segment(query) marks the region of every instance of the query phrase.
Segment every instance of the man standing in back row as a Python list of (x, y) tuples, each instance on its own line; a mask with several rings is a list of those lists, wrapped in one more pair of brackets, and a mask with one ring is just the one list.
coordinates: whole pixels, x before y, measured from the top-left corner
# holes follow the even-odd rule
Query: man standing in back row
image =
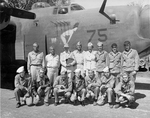
[(139, 63), (139, 57), (138, 52), (134, 49), (131, 48), (131, 43), (129, 41), (125, 41), (124, 44), (124, 49), (125, 49), (122, 53), (122, 57), (121, 62), (122, 70), (123, 72), (127, 72), (129, 74), (132, 81), (135, 82), (136, 78), (136, 72), (138, 71)]
[(45, 60), (46, 60), (47, 68), (47, 75), (50, 81), (50, 85), (53, 86), (54, 81), (58, 75), (59, 61), (59, 55), (55, 54), (55, 50), (54, 47), (51, 46), (49, 49), (50, 50), (50, 54), (46, 55)]
[(84, 68), (84, 55), (85, 51), (82, 50), (82, 46), (81, 42), (78, 42), (76, 46), (77, 50), (74, 50), (73, 52), (76, 62), (75, 68), (77, 69), (81, 69), (81, 75), (84, 76), (83, 74)]
[(37, 76), (38, 76), (38, 72), (41, 67), (44, 68), (45, 66), (44, 56), (43, 52), (40, 52), (39, 49), (39, 45), (36, 43), (34, 43), (33, 46), (33, 51), (29, 52), (28, 56), (28, 60), (27, 65), (28, 73), (31, 74), (32, 80), (36, 80)]
[(102, 75), (104, 68), (108, 67), (109, 63), (108, 54), (103, 48), (103, 43), (102, 42), (98, 42), (97, 44), (98, 48), (98, 50), (95, 56), (96, 56), (96, 67), (97, 75), (100, 79), (102, 76)]
[(110, 46), (112, 47), (112, 51), (108, 54), (109, 60), (109, 65), (110, 73), (116, 77), (115, 86), (117, 85), (119, 81), (118, 76), (120, 72), (121, 68), (121, 51), (120, 53), (117, 49), (117, 45), (118, 44), (114, 43)]
[(60, 58), (61, 68), (61, 72), (66, 71), (67, 71), (67, 72), (69, 79), (71, 79), (73, 75), (74, 67), (73, 67), (75, 64), (76, 63), (75, 58), (73, 54), (69, 49), (69, 45), (67, 44), (65, 44), (64, 47), (64, 52), (60, 53)]

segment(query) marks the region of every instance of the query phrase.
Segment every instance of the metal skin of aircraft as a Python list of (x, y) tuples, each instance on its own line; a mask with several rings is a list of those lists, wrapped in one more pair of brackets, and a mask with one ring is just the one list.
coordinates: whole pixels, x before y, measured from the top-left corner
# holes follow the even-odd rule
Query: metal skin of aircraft
[[(37, 42), (40, 47), (40, 51), (44, 52), (46, 56), (49, 52), (49, 48), (52, 44), (55, 48), (58, 55), (63, 51), (63, 47), (65, 43), (68, 43), (71, 51), (76, 50), (76, 44), (79, 40), (82, 44), (83, 50), (87, 50), (87, 46), (88, 42), (92, 42), (94, 45), (94, 50), (98, 50), (96, 45), (98, 41), (104, 42), (104, 49), (110, 53), (112, 43), (117, 43), (118, 47), (118, 50), (122, 52), (124, 49), (123, 45), (124, 41), (128, 40), (131, 42), (132, 48), (137, 50), (141, 58), (142, 57), (148, 55), (150, 52), (150, 16), (149, 14), (150, 10), (150, 6), (146, 6), (142, 8), (138, 6), (111, 6), (107, 7), (106, 0), (105, 0), (100, 8), (77, 10), (75, 11), (71, 9), (70, 5), (66, 6), (56, 6), (39, 9), (35, 9), (30, 11), (36, 14), (36, 18), (33, 20), (16, 18), (12, 17), (10, 22), (8, 26), (1, 30), (2, 40), (1, 42), (5, 42), (3, 46), (4, 48), (7, 43), (7, 46), (14, 44), (13, 49), (8, 48), (12, 51), (8, 51), (8, 55), (5, 55), (3, 60), (5, 60), (6, 56), (10, 55), (11, 60), (23, 60), (27, 61), (27, 57), (28, 53), (32, 50), (32, 43)], [(12, 25), (14, 27), (13, 34), (10, 30)]]

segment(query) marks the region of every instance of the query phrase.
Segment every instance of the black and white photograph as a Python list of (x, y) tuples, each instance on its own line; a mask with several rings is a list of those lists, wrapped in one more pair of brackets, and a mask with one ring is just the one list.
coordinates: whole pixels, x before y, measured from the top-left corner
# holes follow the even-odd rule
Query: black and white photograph
[(149, 118), (150, 116), (150, 0), (0, 0), (0, 118)]

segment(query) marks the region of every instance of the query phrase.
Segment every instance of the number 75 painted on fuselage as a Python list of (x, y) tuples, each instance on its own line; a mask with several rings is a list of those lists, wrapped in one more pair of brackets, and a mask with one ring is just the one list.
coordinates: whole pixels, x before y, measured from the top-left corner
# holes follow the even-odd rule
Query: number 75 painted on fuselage
[(104, 29), (97, 29), (91, 30), (87, 30), (87, 33), (90, 33), (91, 35), (88, 41), (89, 42), (91, 42), (94, 36), (97, 35), (98, 35), (98, 41), (105, 42), (107, 39), (107, 34), (106, 36), (107, 30), (107, 28), (102, 28)]

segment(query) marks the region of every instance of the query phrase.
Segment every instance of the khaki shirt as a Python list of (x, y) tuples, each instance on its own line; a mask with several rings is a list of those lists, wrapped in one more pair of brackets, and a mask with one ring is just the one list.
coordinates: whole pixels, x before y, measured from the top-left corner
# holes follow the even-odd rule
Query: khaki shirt
[(96, 87), (100, 87), (101, 86), (101, 82), (100, 79), (96, 76), (95, 75), (92, 79), (87, 75), (85, 78), (86, 87), (88, 87), (89, 84), (92, 84), (91, 88), (88, 89), (94, 89)]
[(109, 62), (108, 57), (108, 53), (107, 52), (103, 50), (102, 52), (97, 51), (96, 56), (96, 71), (101, 72), (102, 72), (105, 67), (108, 66), (109, 63), (108, 60)]
[(83, 69), (84, 67), (84, 55), (85, 51), (80, 52), (77, 50), (73, 51), (73, 52), (76, 62), (76, 68), (79, 69)]
[(121, 65), (124, 71), (135, 71), (136, 70), (137, 72), (139, 65), (139, 56), (137, 51), (133, 49), (130, 49), (129, 52), (124, 51), (122, 52)]
[(101, 80), (101, 85), (104, 85), (108, 87), (109, 88), (114, 88), (115, 81), (115, 77), (114, 76), (110, 74), (110, 75), (111, 76), (107, 77), (104, 75), (102, 76), (100, 80)]
[[(77, 62), (75, 61), (75, 57), (74, 56), (73, 53), (70, 52), (70, 51), (67, 52), (65, 51), (60, 54), (60, 62), (62, 66), (61, 66), (61, 72), (65, 70), (66, 71), (67, 70), (67, 72), (70, 72), (74, 70), (74, 67), (73, 66)], [(66, 66), (68, 63), (71, 63), (72, 64), (72, 66), (66, 67)], [(72, 60), (69, 62), (69, 60)], [(68, 62), (67, 62), (68, 61)]]
[(115, 52), (111, 52), (108, 54), (109, 58), (109, 64), (110, 72), (113, 73), (119, 73), (121, 68), (121, 52), (113, 53)]
[(33, 51), (29, 53), (28, 56), (28, 65), (27, 63), (28, 69), (28, 73), (30, 69), (30, 66), (34, 65), (37, 66), (38, 65), (43, 67), (44, 69), (45, 65), (44, 56), (43, 52), (40, 52), (36, 53)]
[(65, 90), (66, 88), (68, 92), (71, 92), (72, 90), (72, 80), (67, 77), (64, 81), (61, 76), (61, 75), (57, 77), (54, 82), (53, 87), (55, 88), (59, 88), (59, 85), (63, 85), (65, 88)]
[(29, 75), (24, 75), (26, 76), (22, 78), (20, 75), (21, 74), (17, 74), (15, 77), (15, 79), (14, 83), (16, 88), (23, 89), (24, 87), (28, 88), (30, 86), (31, 82), (31, 77), (27, 76)]
[(46, 55), (45, 59), (47, 64), (47, 68), (53, 68), (55, 70), (59, 68), (59, 56), (58, 55), (54, 55), (54, 56), (51, 54), (47, 54), (49, 55)]
[(86, 51), (84, 54), (84, 70), (96, 70), (96, 56), (95, 58), (96, 51), (91, 51), (93, 52)]
[(78, 92), (85, 88), (85, 80), (81, 75), (78, 79), (75, 75), (72, 80), (73, 87), (73, 91), (74, 90)]
[(115, 88), (116, 89), (114, 89), (117, 94), (120, 95), (123, 93), (124, 94), (134, 95), (135, 89), (135, 85), (133, 81), (129, 81), (126, 83), (125, 83), (122, 81), (119, 83), (118, 84)]

